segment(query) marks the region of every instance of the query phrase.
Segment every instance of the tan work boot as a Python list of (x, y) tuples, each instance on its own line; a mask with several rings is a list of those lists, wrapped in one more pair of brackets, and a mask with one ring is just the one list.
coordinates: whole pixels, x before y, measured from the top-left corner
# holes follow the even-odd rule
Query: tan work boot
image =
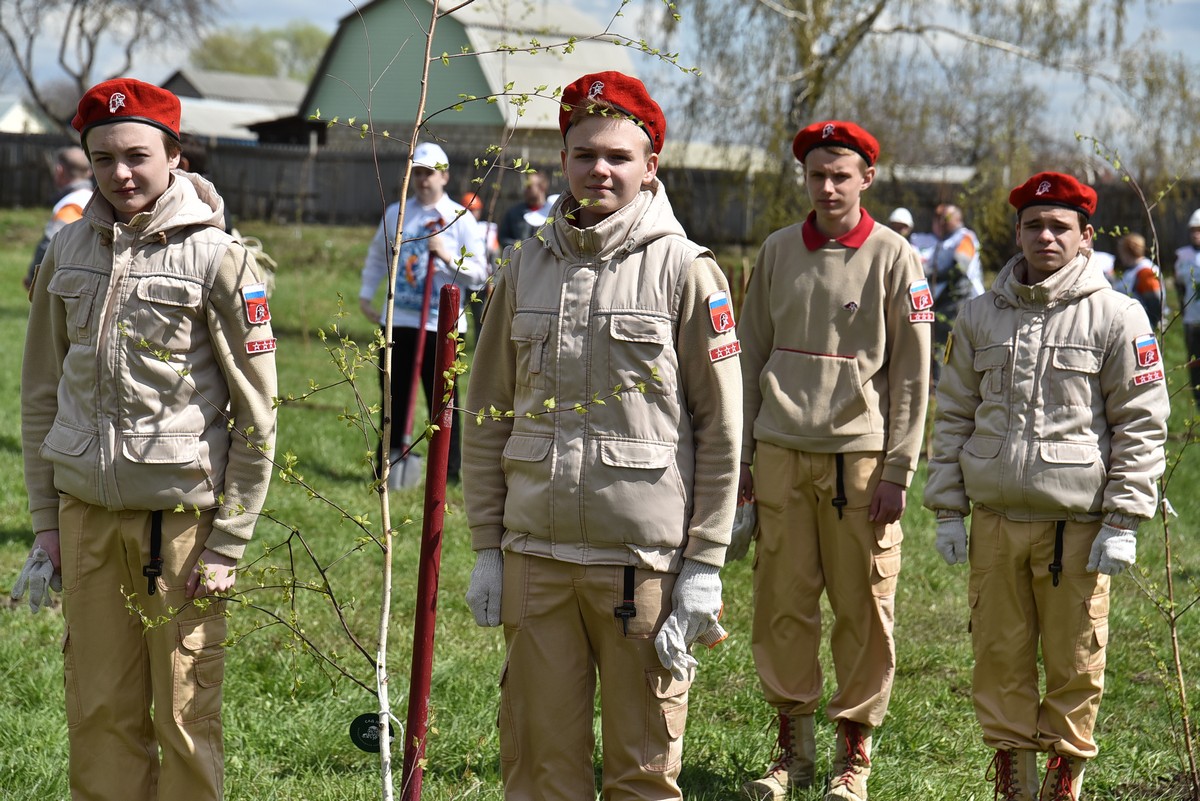
[(871, 770), (872, 727), (846, 720), (838, 721), (835, 758), (832, 766), (829, 790), (825, 796), (824, 801), (868, 801), (867, 780)]
[(1046, 773), (1041, 786), (1039, 801), (1080, 801), (1083, 775), (1087, 761), (1077, 758), (1051, 754), (1047, 764)]
[(999, 801), (1035, 801), (1035, 794), (1039, 786), (1038, 767), (1038, 753), (1031, 750), (1016, 749), (1012, 750), (997, 750), (985, 777), (994, 783), (994, 800)]
[(790, 715), (781, 712), (778, 716), (779, 727), (777, 756), (763, 777), (745, 783), (742, 787), (743, 796), (752, 801), (772, 801), (785, 798), (790, 788), (808, 788), (813, 784), (815, 773), (814, 715)]

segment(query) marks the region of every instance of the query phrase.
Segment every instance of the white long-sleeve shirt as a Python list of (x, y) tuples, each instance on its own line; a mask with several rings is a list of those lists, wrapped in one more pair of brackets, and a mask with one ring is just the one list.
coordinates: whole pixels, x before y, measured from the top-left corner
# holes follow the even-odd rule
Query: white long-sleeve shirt
[[(400, 247), (400, 256), (395, 285), (393, 327), (419, 329), (429, 261), (429, 238), (434, 233), (446, 241), (455, 259), (449, 263), (435, 257), (430, 307), (425, 329), (436, 332), (438, 325), (438, 296), (442, 286), (453, 282), (465, 288), (481, 286), (487, 281), (486, 247), (474, 217), (459, 204), (444, 195), (434, 206), (423, 206), (415, 199), (408, 199)], [(367, 252), (362, 271), (360, 299), (372, 300), (386, 279), (393, 249), (399, 209), (397, 201), (388, 206)], [(459, 315), (459, 331), (466, 331), (466, 320)]]

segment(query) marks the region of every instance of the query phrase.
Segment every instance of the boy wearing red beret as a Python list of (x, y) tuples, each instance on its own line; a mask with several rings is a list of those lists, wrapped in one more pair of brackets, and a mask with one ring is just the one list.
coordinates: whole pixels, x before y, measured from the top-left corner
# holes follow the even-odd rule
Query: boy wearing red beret
[(836, 754), (826, 800), (866, 800), (873, 729), (884, 720), (895, 670), (894, 603), (903, 536), (899, 522), (919, 452), (927, 400), (933, 299), (914, 250), (902, 236), (872, 218), (861, 205), (861, 193), (872, 184), (879, 147), (874, 137), (854, 123), (826, 120), (800, 130), (792, 147), (802, 164), (812, 212), (805, 221), (774, 232), (761, 247), (742, 311), (744, 421), (740, 497), (757, 500), (760, 533), (755, 556), (752, 652), (766, 699), (778, 714), (780, 756), (761, 778), (744, 784), (743, 793), (751, 799), (780, 799), (793, 787), (809, 787), (815, 780), (814, 715), (822, 693), (820, 596), (825, 590), (835, 617), (831, 645), (838, 686), (825, 711), (836, 724)]
[(480, 626), (504, 625), (506, 648), (499, 717), (501, 763), (506, 799), (594, 799), (593, 706), (598, 674), (600, 683), (604, 799), (680, 799), (679, 776), (689, 688), (697, 665), (689, 646), (715, 625), (721, 606), (720, 576), (733, 518), (741, 394), (737, 342), (727, 284), (710, 251), (688, 240), (655, 173), (667, 123), (641, 81), (614, 71), (578, 78), (562, 95), (563, 168), (570, 190), (559, 198), (538, 238), (505, 250), (474, 358), (488, 369), (472, 373), (467, 408), (482, 410), (482, 423), (464, 436), (464, 497), (477, 559), (466, 598)]
[[(275, 346), (263, 284), (252, 256), (224, 232), (223, 202), (206, 180), (178, 169), (180, 101), (165, 89), (122, 77), (99, 84), (84, 94), (73, 122), (96, 176), (97, 190), (82, 217), (56, 234), (34, 280), (22, 374), (22, 437), (34, 546), (16, 589), (30, 588), (33, 609), (48, 601), (45, 585), (61, 583), (66, 630), (64, 649), (72, 798), (109, 801), (210, 800), (223, 798), (222, 688), (226, 626), (223, 603), (211, 594), (228, 591), (266, 495), (272, 464), (268, 455), (274, 441)], [(126, 609), (128, 593), (148, 620), (166, 621), (148, 628)]]
[[(996, 750), (989, 772), (997, 797), (1017, 801), (1077, 801), (1085, 764), (1098, 753), (1092, 735), (1102, 693), (1107, 641), (1110, 579), (1135, 562), (1137, 527), (1155, 514), (1169, 408), (1160, 353), (1145, 312), (1139, 302), (1114, 291), (1091, 256), (1096, 192), (1067, 175), (1043, 171), (1012, 191), (1009, 201), (1017, 211), (1016, 237), (1022, 251), (1002, 269), (989, 292), (966, 303), (949, 340), (938, 390), (933, 445), (923, 503), (938, 514), (937, 548), (949, 565), (969, 561), (970, 628), (975, 659), (972, 697), (986, 745)], [(1049, 753), (1044, 779), (1039, 779), (1038, 757)], [(1044, 693), (1038, 686), (1039, 647), (1045, 676)], [(965, 522), (971, 516), (969, 550)]]

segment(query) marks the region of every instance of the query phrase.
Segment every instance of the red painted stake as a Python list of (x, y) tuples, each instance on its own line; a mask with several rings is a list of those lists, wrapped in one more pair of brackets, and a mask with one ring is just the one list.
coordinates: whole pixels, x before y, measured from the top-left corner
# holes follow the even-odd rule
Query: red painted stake
[[(438, 586), (451, 426), (453, 422), (453, 413), (447, 406), (434, 422), (438, 427), (428, 446), (425, 498), (413, 640), (413, 649), (408, 711), (405, 735), (401, 791), (402, 801), (420, 801), (423, 772), (420, 762), (424, 759), (427, 731)], [(441, 288), (439, 300), (438, 344), (435, 362), (436, 375), (443, 376), (456, 358), (456, 341), (449, 338), (450, 331), (458, 325), (460, 288), (451, 284)], [(440, 406), (448, 387), (444, 378), (434, 403)]]

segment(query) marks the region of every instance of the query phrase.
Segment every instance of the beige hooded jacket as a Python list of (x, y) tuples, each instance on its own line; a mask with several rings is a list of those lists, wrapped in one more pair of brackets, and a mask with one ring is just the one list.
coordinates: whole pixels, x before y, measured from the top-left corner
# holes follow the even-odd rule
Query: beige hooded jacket
[(206, 547), (229, 558), (240, 558), (264, 501), (272, 469), (271, 456), (275, 431), (275, 343), (269, 321), (251, 323), (249, 309), (260, 279), (252, 256), (223, 231), (223, 203), (210, 183), (191, 173), (175, 171), (170, 186), (151, 209), (136, 215), (128, 224), (116, 223), (112, 207), (98, 191), (80, 219), (56, 234), (34, 284), (22, 374), (22, 435), (29, 502), (35, 532), (58, 528), (59, 492), (107, 509), (162, 510), (220, 507)]

